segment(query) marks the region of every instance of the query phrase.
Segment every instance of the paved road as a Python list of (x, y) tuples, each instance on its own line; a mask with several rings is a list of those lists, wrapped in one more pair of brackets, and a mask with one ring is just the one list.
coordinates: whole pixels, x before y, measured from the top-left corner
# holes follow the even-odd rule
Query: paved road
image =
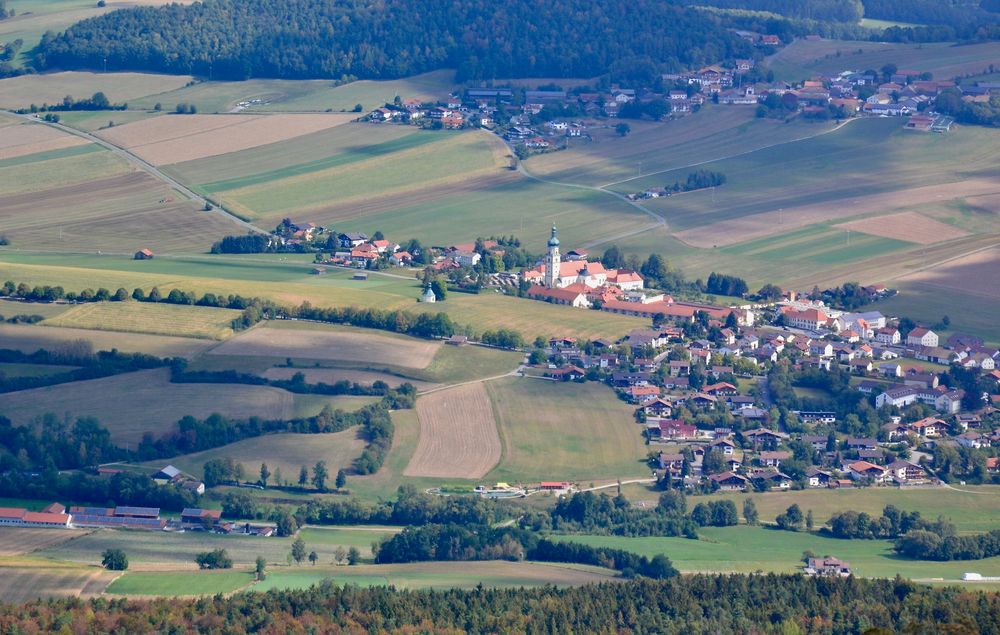
[[(205, 198), (161, 171), (135, 154), (124, 148), (111, 143), (95, 135), (58, 123), (45, 121), (35, 114), (16, 115), (29, 121), (55, 128), (63, 132), (79, 137), (103, 147), (176, 190), (203, 208), (208, 202)], [(241, 226), (251, 232), (267, 234), (267, 232), (217, 206), (212, 205), (212, 213), (216, 213)]]

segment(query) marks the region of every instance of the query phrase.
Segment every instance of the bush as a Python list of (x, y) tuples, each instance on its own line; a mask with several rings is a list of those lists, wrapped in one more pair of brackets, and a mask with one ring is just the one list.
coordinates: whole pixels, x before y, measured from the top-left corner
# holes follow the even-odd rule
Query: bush
[(233, 564), (232, 560), (229, 556), (225, 549), (220, 548), (207, 552), (203, 552), (196, 555), (195, 560), (201, 569), (228, 569), (232, 568)]
[(124, 571), (128, 569), (129, 564), (127, 556), (123, 550), (119, 549), (106, 549), (102, 555), (102, 565), (105, 569), (115, 571)]

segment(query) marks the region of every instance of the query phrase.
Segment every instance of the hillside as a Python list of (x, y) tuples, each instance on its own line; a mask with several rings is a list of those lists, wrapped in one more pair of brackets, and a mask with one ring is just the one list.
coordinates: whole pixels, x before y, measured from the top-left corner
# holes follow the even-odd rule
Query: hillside
[(359, 0), (209, 0), (200, 4), (129, 8), (81, 21), (60, 34), (43, 38), (36, 61), (41, 69), (103, 68), (106, 58), (107, 70), (137, 70), (206, 75), (215, 79), (280, 78), (396, 78), (442, 68), (457, 68), (459, 80), (500, 77), (590, 77), (608, 72), (626, 79), (652, 79), (657, 71), (704, 64), (749, 53), (749, 45), (724, 30), (714, 16), (654, 0), (606, 4), (591, 0), (559, 0), (545, 4), (523, 0), (492, 4), (481, 0), (428, 0), (414, 12), (414, 5), (397, 0), (376, 3)]

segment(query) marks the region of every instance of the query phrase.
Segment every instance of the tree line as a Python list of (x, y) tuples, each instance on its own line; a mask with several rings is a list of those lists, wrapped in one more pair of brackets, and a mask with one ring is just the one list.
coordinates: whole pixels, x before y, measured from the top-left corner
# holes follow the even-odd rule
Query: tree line
[(51, 350), (41, 349), (31, 353), (10, 349), (0, 349), (0, 363), (24, 363), (79, 366), (78, 368), (35, 377), (27, 376), (7, 376), (0, 370), (0, 393), (12, 392), (70, 382), (101, 378), (132, 371), (162, 367), (170, 361), (141, 353), (122, 353), (116, 350), (93, 353), (91, 344), (84, 340), (66, 342)]
[[(608, 73), (618, 78), (653, 81), (661, 72), (702, 65), (718, 59), (750, 56), (750, 46), (725, 30), (713, 16), (666, 2), (643, 0), (627, 3), (603, 3), (592, 0), (559, 0), (542, 4), (521, 0), (499, 4), (475, 0), (430, 0), (417, 7), (399, 0), (373, 4), (351, 1), (333, 3), (322, 0), (213, 0), (186, 6), (134, 7), (81, 21), (59, 34), (46, 33), (33, 60), (38, 69), (100, 68), (194, 74), (215, 79), (243, 80), (251, 77), (361, 79), (397, 78), (439, 69), (458, 69), (457, 80), (515, 77), (591, 77)], [(580, 18), (566, 21), (567, 14)]]
[(685, 4), (717, 7), (724, 9), (737, 9), (772, 13), (788, 17), (821, 21), (856, 23), (864, 17), (865, 9), (860, 0), (685, 0)]

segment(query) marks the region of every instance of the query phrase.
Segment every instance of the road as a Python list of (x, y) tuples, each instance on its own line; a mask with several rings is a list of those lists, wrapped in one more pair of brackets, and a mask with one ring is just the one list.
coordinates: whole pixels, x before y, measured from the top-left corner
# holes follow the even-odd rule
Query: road
[[(45, 125), (84, 139), (90, 142), (101, 146), (182, 194), (203, 208), (210, 203), (203, 197), (128, 150), (107, 141), (93, 134), (58, 123), (45, 121), (36, 115), (25, 114), (16, 116), (34, 123)], [(216, 213), (251, 232), (267, 234), (265, 230), (261, 229), (218, 206), (211, 204), (211, 213)]]

